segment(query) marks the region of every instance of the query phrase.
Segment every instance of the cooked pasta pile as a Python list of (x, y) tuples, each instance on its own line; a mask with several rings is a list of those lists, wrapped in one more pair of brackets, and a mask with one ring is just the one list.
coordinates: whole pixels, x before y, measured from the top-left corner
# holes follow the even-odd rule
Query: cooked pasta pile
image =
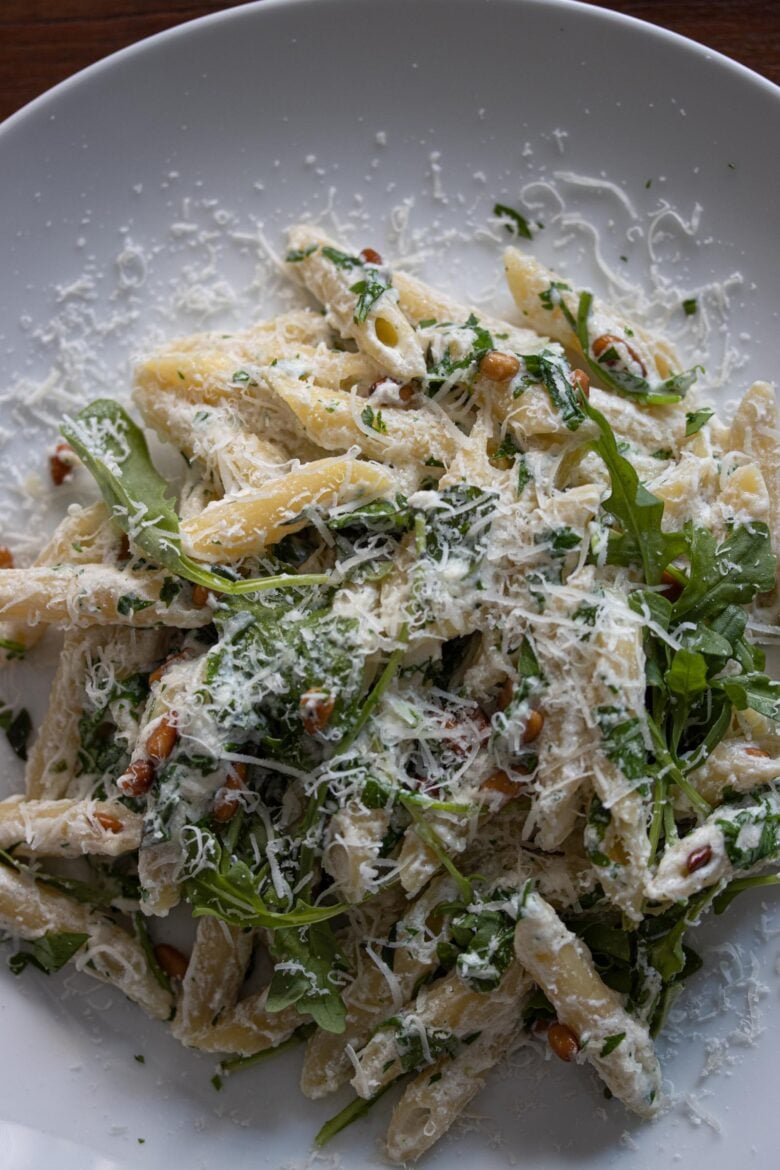
[[(699, 371), (683, 371), (672, 347), (512, 248), (504, 267), (522, 324), (510, 324), (450, 301), (367, 250), (353, 256), (307, 225), (291, 231), (287, 268), (324, 307), (289, 312), (237, 334), (200, 334), (170, 344), (138, 366), (133, 397), (142, 422), (186, 458), (179, 499), (153, 466), (143, 431), (118, 402), (102, 398), (67, 420), (52, 472), (98, 483), (102, 502), (72, 509), (31, 568), (0, 568), (1, 644), (8, 661), (24, 656), (49, 626), (65, 632), (49, 708), (27, 761), (26, 793), (0, 802), (0, 925), (26, 942), (11, 964), (56, 970), (67, 962), (118, 987), (187, 1046), (219, 1055), (230, 1072), (279, 1047), (305, 1042), (301, 1089), (315, 1099), (351, 1082), (356, 1097), (317, 1137), (324, 1142), (389, 1088), (399, 1089), (386, 1140), (392, 1160), (415, 1160), (445, 1132), (502, 1057), (524, 1041), (594, 1069), (616, 1099), (646, 1117), (661, 1106), (661, 1075), (652, 1043), (681, 984), (700, 962), (683, 937), (708, 907), (720, 911), (741, 889), (778, 879), (759, 875), (780, 853), (780, 685), (769, 678), (754, 636), (775, 629), (780, 485), (774, 394), (764, 382), (750, 386), (729, 426), (686, 397)], [(197, 924), (189, 956), (165, 942), (165, 920), (175, 908)], [(258, 949), (269, 975), (260, 988), (245, 979)]]

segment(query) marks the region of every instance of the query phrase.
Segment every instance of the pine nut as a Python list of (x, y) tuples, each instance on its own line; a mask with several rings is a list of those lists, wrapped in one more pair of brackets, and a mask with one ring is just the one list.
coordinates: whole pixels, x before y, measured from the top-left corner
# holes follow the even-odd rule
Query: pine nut
[(326, 727), (335, 708), (335, 696), (315, 687), (304, 693), (300, 698), (299, 707), (304, 728), (309, 735), (314, 735)]
[(0, 569), (10, 569), (14, 567), (14, 559), (12, 551), (5, 546), (0, 546)]
[(176, 948), (165, 943), (154, 946), (154, 954), (160, 968), (171, 978), (182, 980), (186, 974), (189, 961), (188, 957)]
[(480, 374), (489, 379), (498, 382), (505, 381), (515, 376), (520, 371), (520, 362), (514, 355), (495, 350), (490, 350), (481, 359), (478, 366)]
[[(592, 351), (597, 360), (600, 360), (602, 354), (606, 353), (610, 348), (622, 345), (631, 359), (640, 367), (643, 377), (647, 375), (647, 370), (638, 353), (624, 338), (614, 334), (607, 333), (599, 337), (592, 342)], [(618, 364), (619, 356), (603, 361), (604, 365), (612, 366)]]
[(105, 831), (113, 833), (118, 833), (122, 831), (123, 827), (122, 821), (114, 815), (101, 811), (95, 812), (95, 819)]
[(704, 868), (710, 861), (712, 857), (712, 849), (710, 845), (705, 845), (691, 852), (688, 857), (686, 863), (686, 870), (688, 874), (692, 874), (698, 870)]
[(171, 711), (170, 715), (161, 717), (146, 740), (146, 750), (151, 760), (158, 762), (168, 758), (173, 750), (178, 737), (175, 715)]
[(544, 724), (544, 715), (539, 711), (534, 709), (530, 711), (525, 726), (522, 737), (523, 744), (529, 744), (535, 741), (542, 731)]
[(575, 1059), (579, 1051), (579, 1042), (577, 1036), (568, 1025), (556, 1021), (550, 1025), (547, 1031), (547, 1037), (548, 1043), (553, 1052), (563, 1061), (570, 1062)]
[(371, 248), (364, 248), (359, 255), (360, 259), (366, 264), (377, 266), (382, 265), (382, 257), (377, 251)]
[(155, 775), (154, 765), (150, 759), (139, 759), (131, 763), (126, 771), (117, 781), (117, 786), (124, 796), (137, 797), (144, 795), (149, 789), (154, 781)]

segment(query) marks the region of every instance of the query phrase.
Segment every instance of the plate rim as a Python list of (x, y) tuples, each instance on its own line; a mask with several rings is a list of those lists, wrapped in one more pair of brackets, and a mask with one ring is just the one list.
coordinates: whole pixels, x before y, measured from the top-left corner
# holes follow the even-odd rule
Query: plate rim
[[(65, 78), (26, 103), (0, 123), (0, 148), (11, 132), (49, 106), (56, 103), (64, 93), (111, 70), (118, 62), (128, 60), (177, 37), (186, 37), (193, 29), (246, 18), (248, 13), (255, 17), (262, 12), (288, 8), (302, 8), (340, 3), (344, 0), (253, 0), (187, 20), (135, 41), (95, 61)], [(595, 23), (622, 25), (640, 35), (671, 44), (733, 75), (736, 80), (763, 92), (770, 98), (780, 102), (780, 85), (737, 60), (692, 38), (641, 18), (580, 0), (499, 0), (507, 5), (572, 13)], [(431, 7), (457, 4), (476, 8), (492, 0), (361, 0), (362, 4), (389, 4), (419, 9), (422, 4)]]

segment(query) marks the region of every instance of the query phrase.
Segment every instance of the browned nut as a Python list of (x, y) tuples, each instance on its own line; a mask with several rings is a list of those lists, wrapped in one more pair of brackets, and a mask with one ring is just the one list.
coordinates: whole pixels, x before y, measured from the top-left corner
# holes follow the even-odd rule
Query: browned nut
[(112, 814), (102, 811), (95, 812), (95, 819), (105, 831), (113, 833), (118, 833), (122, 831), (123, 827), (122, 821), (117, 817)]
[(225, 780), (224, 784), (215, 797), (213, 811), (213, 818), (220, 823), (225, 823), (232, 819), (242, 804), (237, 794), (245, 789), (247, 774), (247, 766), (243, 763), (234, 763), (232, 767), (232, 771)]
[(539, 710), (531, 710), (526, 721), (522, 737), (523, 744), (529, 744), (533, 742), (537, 739), (543, 728), (544, 724), (544, 716)]
[(130, 543), (127, 534), (122, 533), (117, 551), (117, 559), (120, 561), (125, 561), (129, 559), (131, 554)]
[(493, 381), (505, 381), (515, 376), (520, 371), (520, 362), (514, 355), (495, 350), (490, 350), (481, 359), (478, 366), (480, 374)]
[[(611, 348), (622, 345), (629, 356), (641, 369), (642, 377), (646, 376), (647, 370), (638, 353), (624, 338), (614, 334), (606, 333), (595, 339), (592, 343), (592, 351), (597, 360)], [(610, 358), (604, 360), (603, 364), (611, 366), (617, 364), (619, 358)]]
[(308, 734), (313, 735), (322, 730), (327, 726), (335, 706), (335, 696), (321, 689), (313, 688), (303, 694), (299, 702), (299, 709), (304, 728)]
[(579, 389), (586, 398), (589, 398), (590, 390), (590, 380), (586, 372), (581, 369), (575, 369), (571, 371), (570, 382), (575, 389)]
[(687, 858), (686, 865), (687, 874), (691, 874), (704, 867), (709, 863), (712, 857), (712, 849), (709, 845), (705, 845), (691, 852)]
[(161, 716), (149, 735), (146, 742), (146, 750), (152, 761), (161, 761), (169, 757), (176, 743), (178, 736), (175, 713), (171, 712), (167, 715)]
[(170, 656), (153, 671), (150, 673), (148, 681), (150, 685), (158, 683), (162, 678), (170, 666), (177, 661), (184, 660), (187, 656), (183, 651)]
[(149, 789), (154, 781), (155, 775), (154, 765), (150, 759), (139, 759), (131, 763), (126, 771), (117, 781), (117, 787), (125, 796), (136, 797), (144, 795)]
[(519, 784), (515, 781), (503, 770), (499, 770), (490, 775), (481, 785), (481, 789), (492, 792), (496, 792), (508, 798), (512, 798), (518, 795), (521, 790)]
[(514, 681), (508, 676), (502, 684), (498, 694), (497, 703), (498, 710), (505, 710), (511, 703), (514, 692)]
[(171, 978), (181, 980), (185, 977), (189, 961), (188, 957), (176, 948), (165, 943), (154, 946), (154, 954), (160, 968)]
[(12, 551), (5, 546), (0, 546), (0, 569), (9, 569), (14, 567), (14, 559)]
[(55, 486), (60, 486), (71, 473), (73, 469), (73, 460), (67, 456), (74, 456), (73, 450), (68, 443), (58, 443), (55, 449), (55, 453), (49, 457), (49, 462), (50, 476)]
[(769, 753), (760, 748), (752, 747), (745, 747), (745, 754), (755, 758), (769, 758)]
[(674, 603), (680, 596), (683, 591), (683, 585), (667, 570), (663, 570), (661, 578), (661, 583), (664, 587), (662, 593), (670, 602)]
[(364, 263), (378, 266), (382, 264), (382, 257), (377, 251), (371, 248), (365, 248), (359, 253), (360, 258)]
[(548, 1026), (547, 1033), (547, 1041), (553, 1052), (563, 1061), (570, 1062), (575, 1059), (579, 1051), (579, 1042), (577, 1036), (568, 1025), (556, 1021)]
[(192, 591), (192, 603), (197, 607), (202, 607), (208, 604), (209, 593), (208, 589), (202, 585), (196, 584)]

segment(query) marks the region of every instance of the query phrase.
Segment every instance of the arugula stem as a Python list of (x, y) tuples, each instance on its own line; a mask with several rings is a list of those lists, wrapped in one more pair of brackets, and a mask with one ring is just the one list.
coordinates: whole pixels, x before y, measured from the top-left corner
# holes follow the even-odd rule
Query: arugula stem
[(251, 1055), (220, 1061), (219, 1068), (219, 1074), (228, 1074), (248, 1068), (265, 1061), (286, 1050), (293, 1048), (306, 1041), (316, 1029), (316, 1024), (308, 1023), (296, 1029), (288, 1039), (271, 1048), (265, 1049)]
[(393, 651), (385, 667), (367, 698), (356, 718), (350, 730), (338, 746), (338, 755), (344, 754), (354, 743), (387, 689), (400, 666), (406, 650), (406, 644), (408, 636), (408, 625), (404, 622), (399, 633), (399, 640), (402, 644)]
[(725, 911), (735, 897), (740, 893), (750, 889), (775, 885), (780, 885), (780, 874), (760, 875), (736, 879), (727, 884), (716, 896), (713, 903), (715, 913), (719, 915)]
[(314, 1145), (318, 1148), (322, 1147), (341, 1131), (368, 1112), (373, 1105), (392, 1087), (395, 1082), (391, 1081), (371, 1097), (366, 1099), (358, 1097), (353, 1100), (342, 1110), (323, 1125), (315, 1136)]
[(447, 853), (443, 844), (433, 828), (429, 825), (420, 809), (403, 794), (399, 794), (399, 800), (411, 817), (414, 823), (415, 831), (422, 841), (434, 852), (444, 869), (452, 876), (456, 883), (460, 894), (467, 906), (473, 899), (472, 882), (462, 874)]
[(679, 766), (670, 753), (665, 740), (657, 725), (651, 716), (647, 714), (647, 721), (653, 742), (656, 757), (671, 778), (685, 794), (695, 809), (705, 817), (711, 813), (712, 807), (690, 783), (685, 777)]
[(657, 853), (663, 821), (663, 815), (667, 797), (667, 785), (664, 777), (659, 776), (655, 778), (653, 797), (653, 808), (649, 836), (650, 849), (648, 864), (652, 866)]

